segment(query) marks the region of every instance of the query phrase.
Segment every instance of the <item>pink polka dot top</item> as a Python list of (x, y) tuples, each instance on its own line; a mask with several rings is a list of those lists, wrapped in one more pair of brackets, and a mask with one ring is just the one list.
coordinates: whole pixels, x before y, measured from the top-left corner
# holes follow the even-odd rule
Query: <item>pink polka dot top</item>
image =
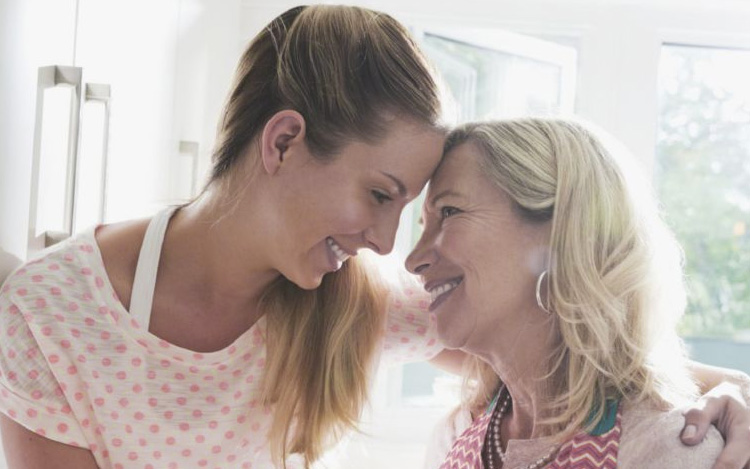
[[(266, 351), (265, 319), (261, 319), (227, 348), (211, 353), (198, 353), (166, 342), (148, 331), (148, 314), (132, 314), (122, 307), (107, 277), (92, 229), (44, 252), (42, 256), (18, 268), (0, 289), (0, 412), (29, 429), (49, 439), (90, 450), (101, 468), (271, 468), (267, 437), (273, 409), (260, 403), (260, 383), (264, 370)], [(407, 286), (394, 290), (383, 343), (383, 359), (401, 361), (429, 359), (440, 351), (432, 318), (426, 311), (428, 300), (423, 290)], [(161, 220), (165, 227), (172, 212), (171, 208), (153, 218), (149, 230)], [(157, 243), (160, 247), (164, 231), (156, 230)], [(139, 273), (144, 255), (145, 241), (139, 261)], [(140, 302), (150, 310), (150, 298)]]

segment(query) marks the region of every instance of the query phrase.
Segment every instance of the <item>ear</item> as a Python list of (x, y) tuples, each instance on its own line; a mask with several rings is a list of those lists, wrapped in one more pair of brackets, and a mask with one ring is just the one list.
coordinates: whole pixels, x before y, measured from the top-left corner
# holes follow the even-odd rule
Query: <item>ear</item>
[(265, 171), (269, 174), (275, 174), (279, 169), (284, 160), (288, 155), (288, 151), (292, 147), (304, 144), (306, 126), (305, 121), (301, 114), (293, 110), (282, 110), (273, 115), (266, 124), (261, 135), (261, 157)]

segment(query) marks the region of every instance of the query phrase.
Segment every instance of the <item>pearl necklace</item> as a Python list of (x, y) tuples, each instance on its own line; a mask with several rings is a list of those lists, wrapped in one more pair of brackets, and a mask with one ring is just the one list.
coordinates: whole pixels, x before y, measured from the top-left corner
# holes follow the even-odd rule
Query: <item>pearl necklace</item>
[[(506, 453), (502, 450), (500, 433), (502, 418), (508, 411), (512, 402), (511, 395), (503, 385), (498, 393), (497, 399), (504, 395), (503, 401), (499, 403), (492, 415), (489, 423), (483, 451), (483, 459), (486, 461), (488, 469), (495, 469), (503, 466), (506, 461)], [(526, 466), (522, 469), (537, 469), (541, 468), (550, 462), (560, 446), (554, 445), (547, 454)], [(496, 458), (499, 458), (500, 465), (496, 466)]]

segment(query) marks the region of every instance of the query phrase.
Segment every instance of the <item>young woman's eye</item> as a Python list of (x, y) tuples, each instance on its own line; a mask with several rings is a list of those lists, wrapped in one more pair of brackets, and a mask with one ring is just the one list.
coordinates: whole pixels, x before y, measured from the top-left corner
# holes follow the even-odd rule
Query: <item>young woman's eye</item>
[(387, 202), (392, 200), (392, 198), (387, 194), (383, 192), (376, 190), (372, 190), (372, 194), (378, 204), (383, 204)]
[(449, 206), (445, 206), (440, 209), (440, 215), (441, 219), (445, 219), (456, 214), (460, 212), (460, 210), (454, 207)]

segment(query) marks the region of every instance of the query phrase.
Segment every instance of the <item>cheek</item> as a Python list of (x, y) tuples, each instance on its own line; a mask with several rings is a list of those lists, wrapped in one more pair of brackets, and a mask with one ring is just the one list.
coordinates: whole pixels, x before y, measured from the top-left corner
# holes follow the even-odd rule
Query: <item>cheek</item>
[(524, 254), (518, 252), (515, 247), (510, 246), (488, 233), (481, 233), (470, 239), (463, 239), (460, 247), (462, 259), (461, 265), (465, 278), (467, 299), (472, 303), (472, 308), (478, 314), (482, 315), (495, 309), (492, 305), (507, 304), (515, 294), (525, 287), (525, 283), (528, 276), (527, 268), (519, 263)]
[(486, 273), (487, 267), (493, 265), (491, 259), (497, 258), (499, 253), (502, 259), (501, 249), (488, 232), (480, 227), (456, 222), (453, 226), (447, 226), (438, 241), (443, 251), (450, 261), (462, 267), (468, 273), (475, 273), (479, 274)]
[(354, 233), (362, 230), (373, 222), (374, 218), (373, 210), (365, 203), (350, 198), (334, 205), (327, 210), (327, 223), (335, 233)]

